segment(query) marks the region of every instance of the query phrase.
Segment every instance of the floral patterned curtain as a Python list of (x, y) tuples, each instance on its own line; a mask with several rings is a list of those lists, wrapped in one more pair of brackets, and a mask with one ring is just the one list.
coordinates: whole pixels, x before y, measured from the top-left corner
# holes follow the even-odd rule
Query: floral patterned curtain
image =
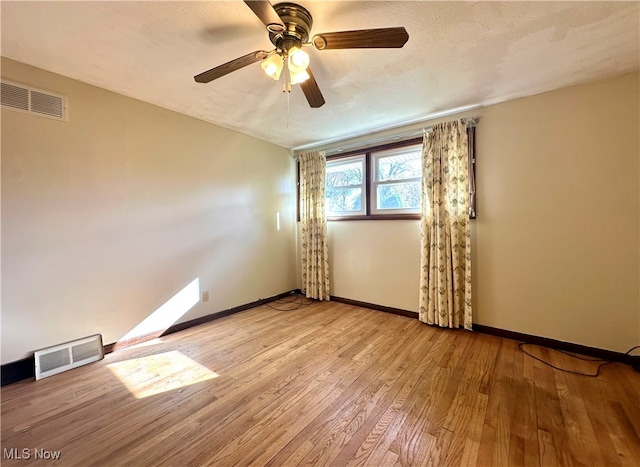
[(301, 240), (301, 254), (302, 288), (308, 298), (324, 300), (329, 300), (329, 276), (328, 253), (327, 226), (325, 214), (325, 174), (326, 162), (324, 150), (299, 154), (300, 172), (300, 200)]
[(468, 137), (465, 123), (460, 120), (436, 125), (423, 141), (422, 169), (421, 258), (421, 284), (419, 310), (419, 319), (425, 323), (444, 327), (457, 328), (462, 324), (465, 329), (472, 329), (471, 280), (471, 250), (468, 201), (469, 203)]

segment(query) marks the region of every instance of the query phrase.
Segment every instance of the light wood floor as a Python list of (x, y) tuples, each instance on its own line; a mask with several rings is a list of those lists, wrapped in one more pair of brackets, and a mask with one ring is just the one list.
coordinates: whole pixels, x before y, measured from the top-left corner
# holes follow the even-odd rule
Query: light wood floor
[[(12, 448), (61, 452), (57, 465), (157, 466), (212, 465), (337, 465), (472, 465), (491, 466), (514, 465), (640, 465), (640, 375), (624, 364), (604, 366), (598, 379), (558, 372), (521, 353), (513, 341), (475, 333), (432, 328), (410, 318), (334, 303), (320, 303), (292, 311), (274, 311), (265, 305), (163, 338), (160, 342), (112, 353), (102, 361), (36, 382), (19, 383), (2, 388), (2, 451)], [(593, 363), (577, 362), (544, 348), (537, 355), (567, 367), (587, 371), (595, 369)], [(28, 465), (31, 461), (3, 459), (3, 465)]]

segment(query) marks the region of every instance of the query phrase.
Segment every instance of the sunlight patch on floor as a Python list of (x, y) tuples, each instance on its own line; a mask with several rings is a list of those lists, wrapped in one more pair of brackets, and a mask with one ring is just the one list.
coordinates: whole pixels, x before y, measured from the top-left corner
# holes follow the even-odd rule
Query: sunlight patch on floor
[(178, 351), (175, 350), (149, 356), (131, 359), (106, 365), (109, 369), (125, 386), (135, 397), (139, 399), (162, 393), (219, 377), (219, 375), (194, 361)]

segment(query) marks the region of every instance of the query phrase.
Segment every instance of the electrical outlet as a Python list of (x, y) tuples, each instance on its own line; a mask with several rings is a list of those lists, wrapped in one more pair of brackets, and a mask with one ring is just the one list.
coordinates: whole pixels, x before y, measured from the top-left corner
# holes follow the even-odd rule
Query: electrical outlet
[(202, 302), (206, 302), (209, 301), (209, 291), (203, 291), (202, 294)]

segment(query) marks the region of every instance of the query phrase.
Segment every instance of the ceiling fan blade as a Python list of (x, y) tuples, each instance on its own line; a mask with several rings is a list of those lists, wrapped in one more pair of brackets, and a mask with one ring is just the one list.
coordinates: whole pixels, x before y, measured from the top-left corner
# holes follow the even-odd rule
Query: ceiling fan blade
[(391, 28), (387, 28), (347, 31), (327, 33), (323, 33), (313, 36), (312, 43), (317, 50), (331, 49), (378, 48), (402, 48), (407, 41), (409, 37), (408, 33), (404, 27), (395, 27)]
[(280, 17), (268, 0), (245, 0), (245, 3), (263, 23), (269, 31), (276, 32), (282, 32), (285, 28)]
[(325, 100), (312, 73), (310, 68), (306, 68), (310, 78), (300, 84), (303, 92), (309, 104), (313, 108), (318, 108), (325, 104)]
[(268, 53), (264, 51), (256, 51), (231, 61), (194, 76), (195, 81), (201, 83), (207, 83), (239, 69), (266, 58)]

